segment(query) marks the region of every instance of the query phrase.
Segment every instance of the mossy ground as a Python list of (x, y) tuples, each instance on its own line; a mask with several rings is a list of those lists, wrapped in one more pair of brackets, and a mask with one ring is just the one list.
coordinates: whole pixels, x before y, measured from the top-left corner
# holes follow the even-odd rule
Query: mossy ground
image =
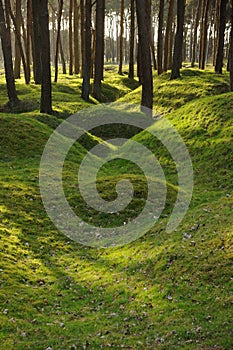
[[(54, 106), (59, 115), (52, 117), (38, 114), (39, 87), (34, 85), (26, 87), (21, 80), (17, 86), (22, 103), (18, 111), (7, 111), (2, 108), (0, 142), (1, 239), (0, 294), (1, 301), (0, 318), (1, 330), (0, 337), (2, 349), (64, 350), (69, 349), (196, 349), (232, 349), (232, 315), (230, 309), (232, 302), (232, 241), (233, 193), (232, 189), (233, 131), (233, 94), (229, 92), (227, 73), (219, 77), (210, 71), (204, 72), (185, 68), (180, 81), (170, 82), (167, 74), (155, 78), (155, 110), (164, 114), (182, 135), (192, 157), (195, 179), (193, 198), (189, 211), (176, 232), (168, 235), (165, 230), (168, 214), (176, 195), (176, 185), (175, 166), (167, 151), (146, 131), (134, 136), (134, 140), (140, 142), (154, 152), (164, 168), (169, 186), (168, 207), (152, 230), (135, 242), (121, 248), (101, 249), (88, 248), (73, 242), (57, 231), (47, 216), (40, 197), (38, 178), (38, 171), (41, 154), (51, 132), (66, 116), (89, 105), (83, 102), (80, 97), (81, 80), (77, 77), (61, 77), (59, 84), (54, 85)], [(115, 182), (123, 176), (134, 180), (136, 196), (135, 201), (126, 213), (132, 215), (146, 196), (145, 180), (142, 173), (130, 163), (120, 160), (106, 166), (100, 173), (98, 188), (106, 200), (112, 200), (115, 196)], [(114, 70), (107, 72), (103, 94), (103, 101), (121, 101), (137, 103), (140, 98), (140, 88), (130, 92), (137, 87), (137, 82), (132, 84), (124, 77), (119, 77)], [(72, 149), (64, 170), (64, 180), (70, 202), (75, 201), (81, 207), (79, 194), (74, 192), (73, 184), (77, 175), (75, 161), (80, 160), (91, 146), (100, 140), (88, 133), (83, 140)], [(2, 107), (7, 101), (3, 79), (0, 86)]]

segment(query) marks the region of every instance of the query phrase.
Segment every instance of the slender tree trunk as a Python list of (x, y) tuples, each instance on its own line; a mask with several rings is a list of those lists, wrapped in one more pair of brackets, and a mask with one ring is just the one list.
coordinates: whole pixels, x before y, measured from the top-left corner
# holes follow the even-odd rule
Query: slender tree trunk
[(17, 106), (19, 103), (19, 98), (18, 100), (15, 84), (13, 68), (12, 53), (10, 37), (10, 28), (6, 26), (6, 21), (4, 11), (2, 0), (0, 0), (0, 32), (4, 62), (6, 80), (8, 97), (9, 99), (9, 104), (12, 108), (13, 107)]
[(150, 43), (150, 39), (148, 35), (149, 29), (149, 25), (150, 21), (148, 21), (149, 9), (149, 5), (150, 1), (146, 0), (142, 2), (141, 0), (136, 0), (136, 7), (138, 26), (139, 43), (141, 52), (141, 62), (142, 84), (142, 99), (141, 101), (142, 111), (144, 111), (144, 107), (149, 108), (151, 111), (150, 115), (152, 114), (153, 102), (153, 82), (152, 75), (151, 56)]
[(75, 74), (79, 74), (80, 72), (80, 64), (79, 45), (80, 47), (79, 38), (79, 16), (80, 8), (78, 5), (77, 0), (74, 0), (74, 39), (74, 72)]
[(104, 63), (104, 38), (105, 16), (105, 0), (97, 0), (96, 9), (96, 35), (95, 56), (95, 71), (94, 75), (93, 96), (98, 100), (100, 100), (101, 96), (101, 81), (103, 77)]
[(21, 74), (20, 70), (21, 66), (21, 56), (20, 49), (18, 41), (17, 33), (20, 33), (21, 29), (21, 11), (22, 1), (20, 0), (16, 0), (15, 3), (16, 7), (15, 18), (15, 54), (14, 71), (14, 75), (15, 79), (20, 79)]
[(69, 3), (69, 75), (73, 75), (73, 0), (70, 0)]
[(135, 0), (131, 0), (130, 7), (131, 24), (130, 27), (130, 48), (129, 67), (129, 76), (128, 74), (129, 79), (134, 79), (134, 53), (135, 35)]
[(163, 35), (164, 9), (164, 0), (160, 0), (159, 12), (159, 16), (158, 35), (158, 43), (157, 52), (158, 70), (158, 75), (162, 74), (163, 70)]
[(61, 23), (63, 7), (63, 0), (59, 0), (58, 16), (57, 23), (57, 34), (56, 43), (55, 60), (55, 75), (54, 82), (57, 82), (58, 78), (58, 67), (59, 49), (59, 45), (61, 38), (60, 39), (61, 27)]
[(184, 21), (185, 9), (185, 0), (178, 0), (177, 3), (177, 30), (176, 34), (174, 47), (173, 64), (171, 76), (171, 80), (175, 79), (180, 78), (180, 69), (182, 61), (182, 56), (183, 36)]
[(81, 56), (82, 62), (81, 77), (85, 76), (84, 75), (85, 57), (85, 15), (84, 0), (80, 0), (80, 13), (81, 25), (80, 30), (81, 28)]
[(153, 69), (156, 70), (157, 70), (157, 64), (155, 52), (154, 35), (153, 31), (152, 16), (152, 4), (151, 0), (149, 0), (149, 13), (148, 17), (150, 22), (149, 23), (149, 33), (150, 45), (152, 57), (153, 63)]
[(195, 65), (196, 56), (197, 46), (197, 35), (200, 18), (201, 8), (202, 0), (198, 0), (198, 3), (196, 11), (195, 20), (194, 28), (193, 43), (192, 56), (191, 67), (194, 67)]
[(95, 78), (94, 77), (94, 65), (95, 55), (96, 39), (96, 30), (92, 29), (91, 31), (92, 37), (91, 55), (91, 79)]
[(138, 42), (137, 47), (137, 76), (139, 80), (139, 83), (142, 84), (142, 57), (141, 48)]
[(92, 4), (91, 0), (86, 0), (85, 13), (85, 60), (84, 71), (82, 89), (82, 97), (85, 101), (89, 101), (90, 87), (91, 66), (91, 41), (92, 43), (91, 36), (91, 20)]
[(205, 0), (207, 1), (203, 1), (202, 12), (202, 18), (201, 33), (200, 48), (199, 67), (199, 68), (203, 70), (205, 69), (206, 57), (207, 43), (208, 25), (208, 16), (209, 10), (210, 0)]
[(11, 9), (10, 2), (9, 5), (9, 9), (11, 18), (14, 26), (15, 32), (15, 36), (18, 44), (20, 55), (20, 56), (22, 59), (24, 71), (25, 81), (26, 84), (29, 84), (30, 82), (30, 75), (29, 70), (27, 66), (26, 61), (22, 44), (21, 39), (20, 32), (18, 32), (17, 23), (16, 19)]
[(32, 6), (31, 1), (33, 0), (27, 0), (27, 32), (26, 45), (26, 49), (25, 51), (26, 55), (26, 59), (29, 76), (29, 81), (31, 77), (31, 67), (30, 69), (31, 63), (31, 55), (30, 57), (31, 51), (31, 47), (32, 29)]
[(62, 64), (63, 74), (67, 74), (66, 69), (66, 63), (64, 55), (63, 47), (62, 44), (61, 37), (60, 35), (59, 45), (61, 60)]
[(118, 74), (122, 75), (123, 74), (122, 70), (123, 64), (123, 42), (124, 26), (124, 0), (121, 0), (121, 11), (120, 28), (120, 47), (119, 54), (120, 52), (119, 69)]
[(221, 0), (220, 9), (220, 25), (219, 29), (218, 48), (216, 62), (215, 68), (215, 72), (219, 74), (223, 74), (222, 73), (224, 50), (224, 42), (226, 23), (226, 17), (227, 13), (226, 12), (227, 0)]
[(216, 61), (218, 45), (219, 37), (220, 19), (220, 6), (221, 0), (216, 0), (215, 9), (215, 15), (214, 32), (214, 48), (213, 63), (214, 67), (216, 65)]
[(41, 70), (41, 58), (40, 60), (41, 54), (41, 40), (42, 40), (39, 29), (40, 25), (39, 20), (40, 22), (39, 15), (40, 4), (38, 0), (32, 0), (32, 4), (33, 22), (33, 44), (34, 52), (33, 56), (34, 62), (33, 61), (34, 79), (36, 84), (41, 84), (42, 77)]
[(48, 0), (36, 0), (40, 3), (39, 10), (39, 29), (41, 37), (41, 50), (40, 54), (41, 66), (42, 79), (41, 86), (41, 97), (40, 112), (42, 113), (53, 114), (52, 107), (52, 96), (51, 75), (50, 52), (49, 24)]
[(169, 51), (169, 42), (171, 39), (172, 25), (173, 21), (174, 5), (174, 0), (170, 0), (169, 2), (169, 6), (168, 13), (166, 30), (164, 48), (164, 66), (163, 68), (166, 73), (168, 69)]
[(229, 63), (230, 79), (230, 88), (233, 93), (233, 0), (231, 0), (231, 27), (230, 44), (230, 48)]

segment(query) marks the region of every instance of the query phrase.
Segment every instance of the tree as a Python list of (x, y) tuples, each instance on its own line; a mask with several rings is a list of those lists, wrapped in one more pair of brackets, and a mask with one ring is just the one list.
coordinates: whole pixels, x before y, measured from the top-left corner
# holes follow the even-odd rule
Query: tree
[(69, 5), (69, 74), (72, 75), (73, 75), (73, 16), (73, 0), (70, 0)]
[(207, 44), (208, 24), (208, 17), (210, 2), (210, 0), (206, 0), (206, 1), (203, 0), (202, 11), (201, 31), (200, 44), (199, 66), (199, 68), (204, 70), (205, 69), (206, 57)]
[(61, 23), (62, 16), (63, 4), (63, 0), (59, 0), (58, 14), (57, 27), (57, 36), (56, 43), (55, 60), (55, 75), (54, 82), (57, 82), (58, 78), (58, 65), (59, 47), (60, 41)]
[(171, 37), (172, 35), (172, 25), (173, 21), (174, 3), (175, 2), (174, 0), (170, 0), (169, 2), (169, 6), (168, 13), (166, 30), (164, 48), (164, 65), (163, 70), (166, 72), (168, 68), (169, 52), (169, 44), (172, 39)]
[(74, 0), (74, 17), (73, 21), (74, 33), (74, 72), (75, 74), (79, 74), (80, 72), (80, 62), (79, 45), (80, 47), (79, 38), (79, 27), (80, 19), (79, 21), (80, 8), (78, 5), (77, 0)]
[(180, 78), (180, 70), (182, 63), (182, 56), (183, 36), (184, 21), (185, 9), (185, 0), (177, 0), (177, 32), (176, 32), (174, 48), (173, 63), (171, 76), (171, 80), (175, 79)]
[(21, 13), (22, 1), (20, 0), (16, 0), (15, 2), (16, 6), (15, 19), (15, 54), (14, 71), (14, 75), (15, 79), (20, 79), (21, 58), (21, 52), (19, 40), (19, 34), (21, 30)]
[(230, 48), (229, 63), (230, 79), (230, 88), (232, 92), (233, 90), (233, 0), (231, 0), (231, 27), (230, 44)]
[(118, 74), (122, 75), (123, 74), (122, 70), (123, 62), (123, 43), (124, 25), (124, 0), (121, 0), (121, 8), (120, 25), (120, 50), (119, 65), (119, 69)]
[(92, 4), (91, 0), (86, 0), (85, 13), (85, 60), (83, 76), (82, 91), (82, 97), (85, 101), (89, 101), (90, 87), (91, 65), (91, 41), (92, 43), (91, 36), (91, 22)]
[(19, 98), (18, 100), (15, 84), (13, 68), (12, 53), (10, 35), (10, 29), (6, 24), (5, 15), (2, 0), (0, 0), (0, 32), (4, 62), (5, 71), (7, 87), (7, 91), (9, 100), (9, 104), (12, 108), (13, 107), (17, 106), (19, 103)]
[(219, 74), (222, 74), (223, 61), (224, 51), (224, 42), (226, 23), (226, 12), (227, 0), (221, 0), (220, 9), (220, 24), (219, 28), (218, 45), (217, 55), (215, 68), (215, 72)]
[(131, 18), (130, 33), (130, 49), (129, 68), (129, 76), (128, 74), (129, 79), (134, 79), (134, 52), (135, 34), (135, 0), (131, 0), (130, 5), (130, 14)]
[(105, 15), (105, 0), (97, 0), (96, 7), (96, 30), (95, 51), (95, 67), (94, 80), (93, 93), (94, 97), (98, 100), (100, 100), (101, 90), (101, 80), (103, 79), (104, 59), (104, 37)]
[(42, 78), (41, 69), (42, 71), (40, 55), (41, 47), (41, 41), (42, 39), (40, 35), (40, 22), (39, 24), (40, 18), (39, 19), (40, 2), (37, 0), (32, 0), (32, 7), (33, 27), (33, 51), (34, 49), (33, 56), (33, 64), (34, 78), (35, 84), (41, 84)]
[(197, 44), (197, 33), (199, 24), (201, 9), (202, 0), (198, 0), (198, 4), (196, 10), (195, 19), (194, 30), (193, 41), (192, 58), (191, 67), (194, 67), (195, 65), (196, 58)]
[(39, 2), (39, 29), (41, 40), (41, 48), (40, 52), (41, 70), (42, 77), (41, 86), (41, 95), (40, 112), (42, 113), (53, 114), (52, 107), (52, 96), (51, 77), (50, 54), (50, 48), (49, 25), (48, 1), (49, 0), (33, 0), (33, 2)]
[(157, 53), (158, 69), (158, 73), (159, 75), (162, 74), (163, 70), (163, 31), (164, 13), (164, 0), (160, 0), (159, 12), (159, 16), (158, 35), (158, 42)]
[(150, 20), (148, 20), (149, 10), (149, 0), (142, 1), (140, 0), (136, 0), (136, 9), (138, 25), (139, 44), (140, 48), (141, 55), (141, 64), (142, 86), (142, 96), (141, 105), (143, 111), (143, 107), (148, 107), (151, 111), (153, 107), (153, 85), (151, 60), (150, 39), (148, 35), (149, 31), (149, 26)]

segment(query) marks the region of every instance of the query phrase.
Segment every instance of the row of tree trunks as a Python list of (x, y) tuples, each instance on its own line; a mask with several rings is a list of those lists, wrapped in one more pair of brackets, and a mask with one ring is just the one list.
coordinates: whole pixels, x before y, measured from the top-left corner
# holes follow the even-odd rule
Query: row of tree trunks
[(196, 10), (195, 18), (194, 29), (193, 40), (192, 57), (191, 66), (194, 67), (195, 65), (196, 58), (197, 54), (197, 35), (200, 17), (201, 11), (202, 0), (198, 0), (198, 4)]

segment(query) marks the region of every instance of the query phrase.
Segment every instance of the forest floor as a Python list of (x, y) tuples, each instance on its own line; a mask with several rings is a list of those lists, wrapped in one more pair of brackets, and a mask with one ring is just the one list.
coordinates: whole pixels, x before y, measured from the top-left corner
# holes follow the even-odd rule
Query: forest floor
[[(194, 173), (194, 189), (191, 205), (183, 221), (174, 233), (169, 234), (165, 231), (169, 211), (176, 197), (176, 185), (175, 164), (163, 146), (154, 141), (150, 133), (144, 131), (133, 136), (133, 140), (140, 143), (152, 151), (166, 171), (166, 179), (169, 186), (167, 208), (153, 228), (145, 235), (134, 242), (119, 248), (98, 249), (86, 247), (70, 240), (57, 230), (47, 215), (41, 200), (39, 186), (39, 164), (44, 147), (53, 130), (69, 115), (97, 102), (93, 99), (87, 104), (80, 99), (81, 81), (78, 77), (60, 76), (59, 83), (53, 85), (54, 108), (58, 113), (54, 116), (42, 115), (38, 112), (40, 88), (35, 85), (25, 86), (23, 81), (17, 81), (17, 89), (22, 102), (18, 110), (12, 111), (3, 106), (7, 101), (3, 76), (0, 82), (0, 195), (1, 199), (0, 242), (0, 341), (2, 350), (32, 350), (103, 349), (178, 349), (195, 350), (214, 349), (221, 350), (233, 348), (232, 289), (233, 149), (233, 93), (229, 92), (228, 74), (220, 76), (210, 71), (200, 71), (196, 69), (182, 69), (182, 80), (169, 81), (169, 74), (164, 74), (160, 77), (154, 76), (154, 110), (165, 116), (176, 128), (183, 138), (192, 158)], [(135, 182), (138, 198), (127, 214), (131, 215), (146, 197), (145, 182), (141, 173), (123, 160), (118, 160), (113, 167), (105, 166), (98, 180), (98, 188), (108, 201), (114, 199), (116, 181), (125, 176)], [(103, 92), (103, 102), (140, 103), (140, 88), (136, 82), (131, 82), (126, 76), (119, 76), (113, 66), (106, 74)], [(76, 203), (78, 213), (84, 208), (79, 193), (74, 193), (73, 187), (76, 177), (77, 163), (100, 138), (89, 134), (71, 150), (64, 169), (64, 175), (67, 197), (71, 204)], [(84, 218), (90, 215), (87, 210), (82, 213)]]

